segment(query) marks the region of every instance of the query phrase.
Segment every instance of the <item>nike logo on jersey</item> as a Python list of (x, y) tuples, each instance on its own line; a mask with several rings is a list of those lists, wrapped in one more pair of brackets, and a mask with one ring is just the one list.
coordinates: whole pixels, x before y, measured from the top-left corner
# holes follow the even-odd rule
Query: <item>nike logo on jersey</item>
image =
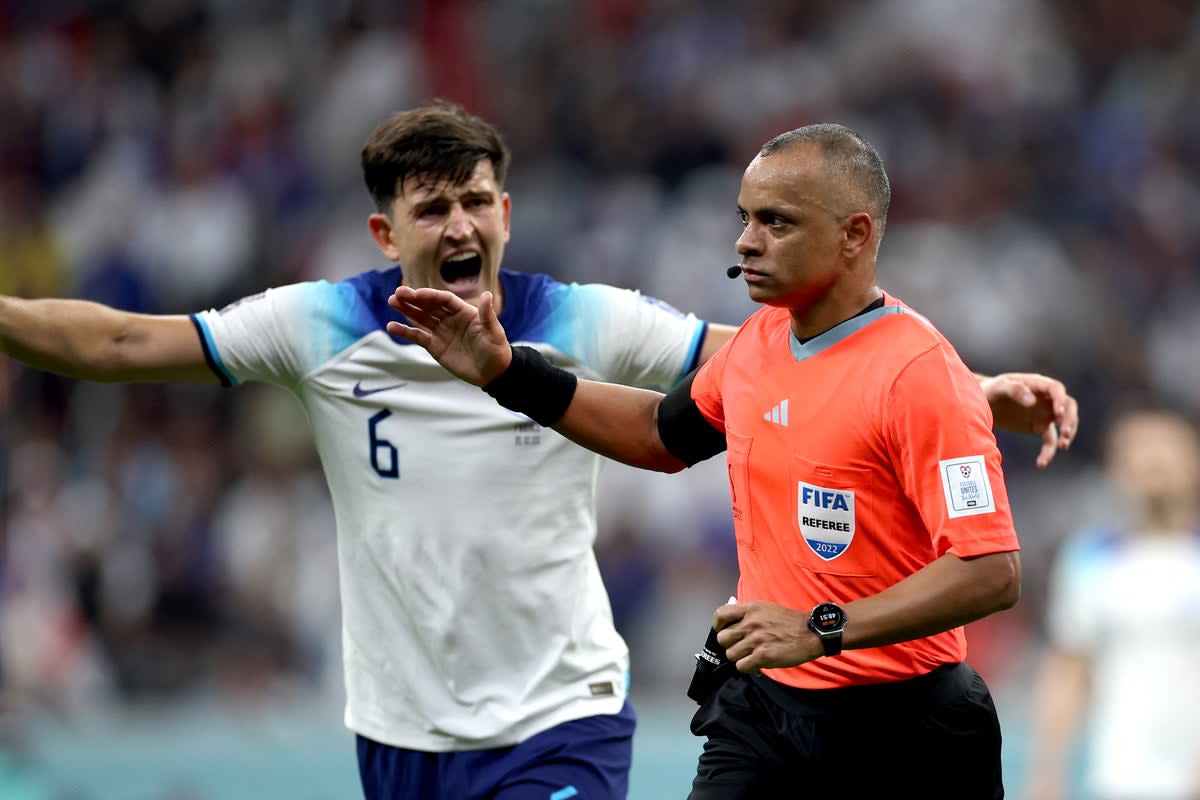
[(764, 420), (785, 426), (788, 426), (788, 411), (789, 399), (784, 399), (763, 415)]
[(403, 381), (378, 387), (364, 388), (361, 381), (358, 381), (353, 388), (352, 392), (354, 397), (359, 398), (365, 397), (405, 386), (407, 382)]

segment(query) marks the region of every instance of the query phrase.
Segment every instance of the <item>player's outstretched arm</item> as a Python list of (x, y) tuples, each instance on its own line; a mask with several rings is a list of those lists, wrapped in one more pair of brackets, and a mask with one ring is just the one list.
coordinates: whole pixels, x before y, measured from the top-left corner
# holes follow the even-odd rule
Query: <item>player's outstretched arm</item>
[(133, 314), (93, 302), (69, 299), (25, 299), (0, 296), (0, 352), (36, 368), (74, 378), (108, 382), (217, 382), (217, 377), (208, 366), (196, 329), (187, 316)]
[(1041, 437), (1043, 444), (1036, 460), (1038, 468), (1044, 468), (1053, 460), (1057, 451), (1069, 449), (1078, 431), (1078, 404), (1076, 399), (1068, 393), (1064, 384), (1059, 380), (1035, 373), (1002, 373), (994, 376), (975, 374), (993, 411), (995, 428), (1018, 433), (1031, 433)]
[(570, 373), (550, 365), (526, 347), (516, 356), (496, 315), (492, 294), (483, 293), (478, 309), (449, 292), (426, 288), (416, 289), (400, 286), (388, 301), (393, 309), (405, 315), (408, 322), (388, 322), (387, 332), (424, 347), (444, 368), (465, 381), (484, 388), (508, 408), (526, 414), (594, 452), (636, 467), (673, 473), (687, 466), (667, 450), (658, 435), (657, 416), (662, 393), (613, 384), (575, 379)]

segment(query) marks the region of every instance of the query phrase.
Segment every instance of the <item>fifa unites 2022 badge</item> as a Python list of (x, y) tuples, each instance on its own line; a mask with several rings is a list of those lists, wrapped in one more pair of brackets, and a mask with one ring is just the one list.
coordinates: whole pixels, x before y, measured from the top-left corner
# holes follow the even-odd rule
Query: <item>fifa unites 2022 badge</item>
[(995, 501), (983, 454), (944, 460), (939, 462), (939, 470), (945, 496), (948, 516), (952, 518), (989, 513), (996, 510)]

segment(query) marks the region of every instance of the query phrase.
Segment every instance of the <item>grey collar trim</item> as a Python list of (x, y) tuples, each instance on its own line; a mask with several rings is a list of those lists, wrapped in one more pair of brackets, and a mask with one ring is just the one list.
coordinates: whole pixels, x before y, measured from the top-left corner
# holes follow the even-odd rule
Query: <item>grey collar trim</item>
[(897, 314), (911, 314), (911, 310), (901, 305), (886, 305), (880, 308), (850, 318), (804, 343), (800, 342), (793, 331), (790, 332), (789, 339), (791, 352), (796, 361), (801, 361), (819, 354), (828, 348), (846, 339), (882, 317)]

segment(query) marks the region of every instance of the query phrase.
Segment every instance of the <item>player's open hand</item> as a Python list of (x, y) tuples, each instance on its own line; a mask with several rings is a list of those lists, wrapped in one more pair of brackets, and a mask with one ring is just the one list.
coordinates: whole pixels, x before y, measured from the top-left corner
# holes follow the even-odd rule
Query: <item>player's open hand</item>
[(400, 285), (388, 300), (389, 306), (406, 317), (407, 323), (392, 320), (386, 324), (386, 332), (422, 346), (446, 369), (463, 380), (478, 386), (484, 386), (507, 369), (512, 357), (510, 345), (495, 312), (493, 294), (484, 291), (478, 309), (449, 291), (426, 288), (415, 289)]
[(764, 601), (752, 601), (747, 603), (722, 605), (714, 614), (712, 626), (718, 633), (718, 641), (726, 650), (726, 658), (734, 663), (741, 673), (757, 673), (762, 669), (794, 666), (808, 662), (824, 654), (820, 643), (807, 627), (808, 612), (802, 612)]
[(1002, 373), (994, 376), (981, 378), (980, 384), (992, 409), (996, 428), (1019, 433), (1031, 433), (1041, 437), (1043, 444), (1036, 460), (1037, 467), (1044, 468), (1053, 460), (1057, 451), (1069, 448), (1078, 431), (1078, 402), (1068, 392), (1061, 381), (1035, 373)]

